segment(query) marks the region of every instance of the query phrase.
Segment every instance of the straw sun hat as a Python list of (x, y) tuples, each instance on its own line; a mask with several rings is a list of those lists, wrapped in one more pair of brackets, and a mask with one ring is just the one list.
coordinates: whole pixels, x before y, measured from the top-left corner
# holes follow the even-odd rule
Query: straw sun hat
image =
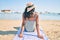
[(34, 4), (32, 2), (28, 2), (26, 5), (27, 8), (28, 6), (27, 11), (28, 12), (34, 8), (35, 8)]

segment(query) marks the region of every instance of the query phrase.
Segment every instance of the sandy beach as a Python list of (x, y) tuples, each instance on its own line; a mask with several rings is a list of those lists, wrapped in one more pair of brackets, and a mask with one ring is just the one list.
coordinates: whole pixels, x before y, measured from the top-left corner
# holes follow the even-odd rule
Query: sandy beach
[[(0, 40), (13, 40), (13, 39), (15, 35), (18, 30), (18, 28), (19, 28), (21, 24), (21, 20), (0, 20)], [(47, 36), (49, 39), (50, 40), (60, 40), (60, 20), (40, 20), (40, 26), (42, 26), (44, 32)]]

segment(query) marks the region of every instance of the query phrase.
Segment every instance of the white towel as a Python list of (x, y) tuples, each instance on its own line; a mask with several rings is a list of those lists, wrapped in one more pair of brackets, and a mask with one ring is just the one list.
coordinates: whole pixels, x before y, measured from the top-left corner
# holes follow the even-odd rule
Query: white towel
[[(41, 39), (37, 37), (37, 33), (35, 32), (24, 32), (23, 34), (23, 38), (19, 38), (18, 35), (20, 33), (20, 29), (19, 29), (16, 35), (13, 39), (14, 40), (41, 40)], [(40, 29), (41, 36), (42, 34), (44, 38), (44, 40), (48, 40), (48, 37), (44, 34), (43, 30)]]

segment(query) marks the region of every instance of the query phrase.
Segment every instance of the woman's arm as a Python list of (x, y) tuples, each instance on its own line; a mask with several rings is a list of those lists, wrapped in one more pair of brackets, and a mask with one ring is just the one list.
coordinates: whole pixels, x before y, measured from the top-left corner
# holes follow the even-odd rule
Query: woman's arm
[(37, 15), (36, 19), (36, 23), (37, 35), (38, 37), (44, 40), (44, 38), (40, 33), (39, 22), (39, 16)]
[(21, 32), (19, 33), (23, 34), (24, 28), (25, 20), (23, 16), (22, 17), (22, 23)]
[(22, 25), (20, 35), (18, 35), (21, 39), (23, 36), (24, 27), (25, 21), (24, 17), (22, 17)]
[(36, 19), (36, 23), (37, 35), (40, 35), (40, 31), (39, 24), (39, 16), (37, 14)]

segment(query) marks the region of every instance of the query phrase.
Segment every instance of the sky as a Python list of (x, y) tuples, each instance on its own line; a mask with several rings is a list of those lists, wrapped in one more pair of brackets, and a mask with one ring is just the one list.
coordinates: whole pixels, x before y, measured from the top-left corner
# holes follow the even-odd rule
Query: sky
[(44, 11), (53, 12), (60, 13), (60, 0), (0, 0), (0, 10), (8, 9), (16, 11), (24, 12), (26, 5), (26, 3), (31, 2), (33, 2), (36, 8), (36, 11), (39, 12), (46, 12)]

